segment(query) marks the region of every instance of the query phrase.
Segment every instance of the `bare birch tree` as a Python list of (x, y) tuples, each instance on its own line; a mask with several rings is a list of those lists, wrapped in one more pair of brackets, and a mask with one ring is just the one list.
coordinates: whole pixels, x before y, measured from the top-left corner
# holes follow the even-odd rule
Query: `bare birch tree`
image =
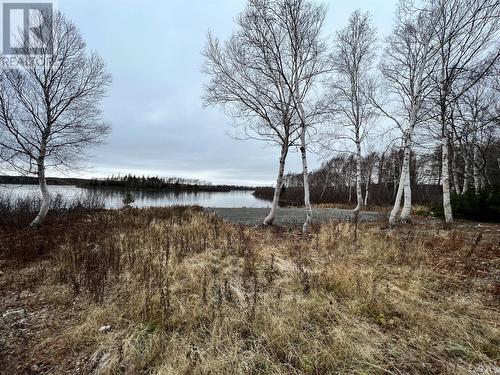
[(326, 11), (324, 7), (305, 0), (250, 0), (246, 9), (238, 19), (239, 29), (222, 48), (218, 41), (210, 37), (208, 45), (204, 53), (206, 60), (204, 72), (213, 78), (206, 88), (205, 103), (210, 104), (218, 104), (229, 110), (236, 119), (243, 119), (243, 128), (252, 137), (279, 144), (281, 149), (278, 174), (271, 212), (263, 222), (270, 225), (274, 220), (283, 183), (285, 160), (291, 145), (300, 140), (304, 183), (304, 201), (306, 209), (306, 219), (302, 230), (306, 233), (312, 217), (312, 208), (310, 202), (306, 151), (307, 147), (307, 132), (312, 123), (316, 108), (308, 100), (316, 78), (324, 71), (322, 55), (325, 49), (320, 34)]
[(85, 42), (76, 26), (59, 13), (51, 14), (41, 12), (33, 16), (38, 18), (33, 24), (50, 26), (30, 30), (41, 46), (35, 53), (28, 46), (23, 50), (17, 68), (3, 68), (0, 75), (0, 160), (18, 172), (25, 174), (34, 174), (38, 176), (42, 199), (40, 211), (31, 226), (42, 224), (49, 210), (50, 204), (50, 196), (46, 182), (46, 172), (47, 168), (71, 169), (82, 156), (88, 147), (100, 143), (110, 127), (102, 122), (99, 104), (112, 78), (105, 72), (105, 65), (101, 58), (94, 53), (87, 54)]
[(307, 233), (313, 214), (310, 199), (309, 174), (307, 160), (308, 132), (313, 124), (315, 117), (321, 113), (315, 99), (310, 96), (319, 76), (325, 73), (327, 68), (325, 56), (326, 46), (322, 38), (321, 33), (326, 13), (326, 9), (323, 5), (319, 5), (307, 0), (279, 0), (274, 2), (276, 15), (281, 22), (287, 36), (289, 44), (285, 63), (289, 65), (292, 73), (291, 80), (286, 75), (282, 75), (292, 95), (294, 105), (300, 124), (300, 149), (302, 164), (302, 169), (304, 193), (304, 201), (306, 216), (302, 229), (303, 233)]
[[(454, 141), (453, 149), (455, 158), (460, 157), (463, 161), (464, 166), (463, 171), (463, 188), (461, 192), (467, 193), (471, 179), (473, 182), (474, 190), (477, 195), (484, 186), (485, 182), (482, 173), (486, 168), (486, 159), (485, 155), (488, 150), (489, 145), (493, 143), (496, 135), (496, 129), (498, 125), (499, 115), (496, 107), (499, 98), (497, 92), (492, 89), (491, 82), (484, 80), (472, 87), (454, 103), (453, 119), (448, 126), (451, 132), (451, 136)], [(454, 175), (458, 180), (458, 167), (456, 164), (453, 171)], [(455, 190), (460, 192), (459, 187)]]
[(375, 61), (376, 31), (371, 24), (370, 15), (357, 10), (350, 16), (348, 25), (337, 34), (335, 50), (332, 56), (332, 66), (335, 73), (333, 80), (329, 85), (329, 106), (332, 112), (333, 121), (342, 125), (346, 132), (339, 137), (345, 137), (354, 143), (356, 159), (356, 187), (357, 205), (352, 213), (357, 216), (364, 204), (362, 190), (362, 144), (367, 135), (376, 115), (376, 110), (370, 98), (372, 97), (373, 84), (371, 75)]
[(208, 105), (219, 105), (231, 115), (249, 137), (278, 145), (280, 149), (279, 164), (271, 211), (264, 220), (264, 225), (270, 225), (274, 221), (284, 180), (285, 161), (290, 147), (297, 138), (297, 121), (295, 108), (293, 104), (293, 92), (289, 90), (288, 82), (293, 82), (293, 72), (286, 58), (289, 45), (285, 31), (280, 23), (271, 0), (249, 0), (246, 10), (237, 19), (238, 29), (226, 43), (222, 44), (215, 38), (209, 35), (208, 42), (204, 52), (205, 62), (203, 70), (211, 79), (205, 88), (204, 102)]
[[(410, 221), (411, 209), (411, 190), (410, 163), (415, 127), (430, 117), (425, 103), (431, 92), (431, 74), (434, 68), (434, 58), (437, 49), (433, 43), (432, 31), (436, 26), (436, 13), (429, 8), (416, 8), (411, 1), (401, 0), (398, 7), (396, 23), (395, 27), (387, 42), (388, 44), (381, 63), (381, 71), (386, 83), (385, 91), (389, 101), (383, 105), (377, 104), (378, 109), (395, 123), (403, 135), (402, 145), (404, 152), (403, 163), (394, 205), (389, 218), (390, 225), (395, 225), (399, 215), (402, 222)], [(404, 192), (404, 205), (400, 214), (400, 205)], [(392, 106), (391, 110), (388, 110), (387, 105)]]
[[(500, 30), (500, 4), (498, 0), (431, 0), (430, 5), (438, 15), (438, 26), (434, 29), (436, 42), (439, 46), (439, 52), (437, 58), (438, 69), (434, 79), (435, 83), (436, 100), (439, 111), (437, 117), (440, 128), (440, 132), (442, 152), (442, 173), (443, 205), (446, 225), (451, 225), (453, 218), (450, 196), (449, 150), (451, 137), (450, 120), (453, 103), (472, 87), (479, 82), (484, 75), (493, 68), (495, 63), (500, 57), (500, 45), (498, 41)], [(466, 79), (465, 85), (460, 83)]]

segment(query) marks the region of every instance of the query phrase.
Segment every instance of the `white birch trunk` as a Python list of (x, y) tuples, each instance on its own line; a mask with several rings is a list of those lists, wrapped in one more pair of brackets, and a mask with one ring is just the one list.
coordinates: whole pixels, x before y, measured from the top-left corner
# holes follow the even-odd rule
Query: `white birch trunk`
[(403, 163), (397, 192), (394, 205), (389, 218), (389, 222), (390, 226), (395, 226), (397, 219), (397, 215), (399, 214), (403, 192), (409, 192), (405, 194), (404, 214), (406, 215), (403, 220), (409, 220), (411, 212), (411, 193), (410, 186), (411, 188), (410, 173), (410, 162), (412, 141), (412, 137), (414, 129), (417, 109), (414, 105), (411, 112), (410, 123), (404, 142), (404, 150)]
[(479, 192), (481, 189), (481, 178), (478, 166), (479, 160), (479, 154), (478, 149), (475, 145), (473, 151), (473, 172), (474, 188), (475, 194), (479, 194)]
[(356, 189), (357, 201), (357, 205), (353, 211), (353, 215), (357, 216), (363, 205), (362, 186), (361, 187), (362, 181), (362, 174), (361, 167), (362, 162), (361, 153), (361, 144), (359, 139), (357, 139), (356, 142), (357, 153), (356, 154)]
[[(421, 103), (419, 97), (421, 93), (422, 83), (425, 64), (422, 63), (419, 68), (415, 80), (415, 85), (414, 94), (411, 101), (411, 108), (409, 116), (409, 124), (404, 146), (404, 156), (402, 170), (399, 183), (398, 191), (396, 197), (395, 203), (390, 215), (389, 222), (391, 226), (395, 225), (400, 207), (403, 190), (405, 193), (405, 199), (403, 211), (404, 216), (401, 218), (405, 221), (410, 220), (411, 208), (411, 191), (410, 168), (410, 162), (413, 132), (416, 125), (418, 113), (420, 109)], [(423, 60), (427, 59), (427, 55), (429, 47), (430, 39), (424, 47)]]
[(409, 174), (409, 161), (411, 149), (411, 142), (408, 141), (408, 138), (410, 138), (409, 133), (405, 139), (403, 163), (396, 196), (394, 205), (389, 218), (389, 224), (393, 227), (396, 223), (398, 214), (400, 210), (402, 197), (403, 197), (404, 186), (407, 179), (407, 175)]
[(301, 125), (301, 136), (300, 134), (301, 145), (300, 147), (303, 171), (304, 204), (306, 213), (306, 217), (303, 226), (302, 230), (303, 234), (307, 234), (310, 224), (312, 220), (312, 207), (310, 201), (310, 192), (308, 175), (307, 156), (307, 144), (306, 140), (307, 132), (307, 123), (305, 113), (302, 102), (300, 97), (299, 84), (296, 80), (294, 88), (294, 99), (298, 114), (300, 119)]
[(442, 166), (441, 171), (442, 176), (441, 180), (443, 196), (443, 205), (445, 220), (445, 227), (449, 227), (453, 221), (450, 193), (450, 186), (449, 155), (449, 142), (447, 128), (447, 104), (446, 99), (448, 92), (445, 84), (446, 71), (443, 63), (442, 62), (441, 73), (441, 82), (440, 86), (443, 97), (441, 104), (441, 111), (440, 116), (442, 137), (441, 141), (442, 153)]
[(50, 194), (46, 183), (45, 172), (45, 168), (43, 159), (38, 161), (37, 169), (37, 173), (39, 181), (39, 185), (41, 193), (42, 200), (40, 209), (38, 214), (35, 218), (30, 225), (32, 226), (38, 226), (42, 224), (46, 217), (50, 207)]
[(469, 182), (470, 164), (470, 160), (468, 156), (466, 155), (465, 154), (464, 160), (465, 164), (464, 165), (464, 170), (463, 183), (462, 194), (463, 194), (467, 193), (469, 186)]
[(367, 206), (368, 204), (369, 191), (369, 187), (371, 183), (371, 177), (372, 173), (371, 168), (370, 169), (368, 172), (367, 180), (365, 188), (365, 195), (364, 202), (364, 206)]
[(348, 196), (348, 202), (350, 203), (352, 200), (352, 188), (351, 171), (349, 172), (348, 183), (348, 189), (349, 187)]
[(389, 222), (390, 226), (394, 226), (396, 223), (398, 214), (399, 214), (400, 209), (401, 205), (401, 201), (403, 194), (404, 184), (405, 174), (405, 170), (404, 166), (403, 166), (397, 191), (394, 205), (389, 217)]
[(411, 215), (412, 207), (411, 200), (412, 202), (411, 189), (410, 169), (411, 155), (411, 151), (408, 160), (408, 166), (404, 183), (404, 203), (400, 218), (400, 222), (407, 223), (411, 221)]
[(457, 159), (456, 152), (452, 160), (452, 169), (453, 169), (452, 173), (453, 177), (453, 187), (456, 194), (460, 194), (460, 185), (458, 173)]
[(271, 209), (269, 213), (266, 217), (263, 222), (264, 225), (272, 225), (275, 219), (279, 203), (280, 196), (283, 185), (284, 179), (285, 160), (288, 152), (288, 145), (282, 145), (281, 150), (279, 161), (279, 167), (278, 174), (274, 191), (273, 199)]
[(392, 163), (391, 161), (392, 171), (392, 178), (393, 176), (392, 182), (394, 187), (394, 191), (393, 193), (395, 199), (397, 193), (396, 188), (397, 185), (398, 187), (398, 181), (396, 177), (397, 173), (397, 168), (396, 164), (393, 159)]
[(449, 169), (449, 155), (448, 138), (446, 134), (446, 130), (444, 128), (442, 139), (442, 179), (443, 201), (443, 205), (445, 220), (445, 225), (449, 227), (453, 221), (450, 193), (450, 189), (449, 176), (450, 178)]
[(310, 201), (310, 193), (308, 175), (307, 159), (305, 137), (305, 129), (303, 129), (303, 133), (304, 133), (301, 137), (301, 148), (300, 146), (302, 160), (303, 172), (304, 197), (304, 202), (306, 213), (306, 217), (303, 226), (302, 231), (304, 235), (308, 232), (309, 226), (312, 220), (312, 207)]

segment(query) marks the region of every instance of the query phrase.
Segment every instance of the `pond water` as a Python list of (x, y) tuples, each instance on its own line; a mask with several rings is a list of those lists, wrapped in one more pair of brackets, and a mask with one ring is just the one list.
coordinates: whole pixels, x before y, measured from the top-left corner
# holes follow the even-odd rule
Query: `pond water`
[[(159, 207), (177, 205), (199, 205), (205, 207), (251, 207), (255, 208), (270, 207), (270, 201), (257, 198), (252, 195), (253, 190), (238, 190), (227, 192), (190, 192), (186, 191), (182, 192), (138, 190), (129, 190), (134, 194), (135, 200), (134, 207)], [(49, 190), (52, 195), (60, 194), (65, 198), (69, 200), (80, 197), (84, 197), (89, 194), (97, 193), (103, 197), (106, 208), (119, 208), (123, 206), (122, 200), (128, 190), (124, 189), (90, 189), (73, 186), (53, 185), (49, 185)], [(20, 198), (28, 196), (39, 195), (39, 189), (37, 185), (28, 185), (0, 184), (0, 194), (6, 194), (14, 198)]]

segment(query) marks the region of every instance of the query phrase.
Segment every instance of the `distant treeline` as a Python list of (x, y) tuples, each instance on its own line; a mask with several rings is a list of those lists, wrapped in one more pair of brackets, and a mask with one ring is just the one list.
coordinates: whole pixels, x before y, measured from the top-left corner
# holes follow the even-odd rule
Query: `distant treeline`
[[(355, 155), (337, 155), (323, 163), (320, 168), (309, 173), (309, 179), (311, 202), (316, 204), (327, 203), (343, 203), (356, 205), (357, 201), (356, 190), (356, 162)], [(372, 152), (362, 158), (361, 188), (364, 202), (369, 205), (393, 205), (395, 198), (402, 165), (401, 150), (394, 148), (382, 153)], [(440, 154), (426, 154), (418, 156), (412, 153), (410, 173), (412, 184), (412, 201), (416, 204), (436, 205), (440, 203), (442, 195), (439, 177), (439, 166)], [(301, 173), (290, 173), (285, 176), (284, 190), (280, 197), (280, 205), (303, 205), (303, 177)], [(254, 193), (257, 198), (272, 199), (274, 188), (257, 188)]]
[[(47, 178), (48, 185), (75, 185), (79, 187), (94, 188), (113, 188), (136, 189), (163, 190), (202, 191), (212, 191), (225, 192), (233, 190), (253, 190), (253, 188), (246, 186), (222, 185), (212, 185), (211, 183), (194, 179), (186, 179), (174, 177), (160, 178), (162, 177), (137, 176), (129, 174), (122, 176), (113, 176), (103, 179), (54, 178)], [(21, 185), (38, 184), (38, 180), (36, 177), (20, 176), (0, 176), (0, 184), (17, 184)]]
[(212, 185), (211, 183), (194, 179), (187, 179), (175, 177), (160, 177), (138, 176), (129, 174), (122, 176), (112, 176), (105, 179), (91, 179), (86, 181), (85, 187), (104, 188), (116, 188), (139, 189), (164, 190), (215, 191), (221, 192), (235, 190), (253, 190), (253, 188), (246, 186), (222, 185)]
[[(26, 176), (12, 176), (0, 175), (0, 184), (7, 184), (30, 185), (38, 185), (39, 183), (38, 177)], [(48, 185), (76, 185), (78, 186), (83, 185), (89, 181), (85, 179), (75, 178), (68, 178), (48, 177), (46, 180)]]
[[(315, 204), (328, 203), (352, 203), (354, 208), (356, 204), (356, 196), (355, 185), (341, 188), (330, 186), (325, 188), (318, 186), (311, 186), (310, 190), (311, 198), (311, 203)], [(415, 204), (425, 204), (434, 205), (440, 203), (441, 195), (441, 186), (437, 185), (417, 185), (412, 188), (412, 199)], [(393, 204), (395, 196), (394, 184), (370, 184), (369, 189), (370, 198), (369, 205), (388, 205)], [(285, 186), (280, 197), (280, 206), (299, 206), (303, 205), (303, 190), (302, 186)], [(254, 196), (263, 199), (272, 200), (274, 192), (274, 188), (270, 187), (257, 187), (254, 192)], [(365, 186), (362, 190), (365, 191)]]

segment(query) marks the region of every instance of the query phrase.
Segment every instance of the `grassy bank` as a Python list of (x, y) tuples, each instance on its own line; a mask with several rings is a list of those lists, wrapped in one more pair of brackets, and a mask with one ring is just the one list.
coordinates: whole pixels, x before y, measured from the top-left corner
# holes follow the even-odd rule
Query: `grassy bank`
[(55, 214), (43, 228), (29, 230), (11, 225), (0, 226), (2, 316), (0, 363), (4, 374), (46, 373), (155, 374), (415, 374), (479, 374), (492, 373), (499, 358), (498, 250), (499, 234), (497, 226), (477, 228), (467, 225), (456, 231), (442, 231), (430, 222), (416, 228), (408, 227), (382, 231), (376, 223), (357, 225), (336, 222), (316, 227), (312, 235), (304, 237), (289, 229), (240, 227), (225, 223), (197, 208), (175, 208), (69, 213), (62, 218)]

